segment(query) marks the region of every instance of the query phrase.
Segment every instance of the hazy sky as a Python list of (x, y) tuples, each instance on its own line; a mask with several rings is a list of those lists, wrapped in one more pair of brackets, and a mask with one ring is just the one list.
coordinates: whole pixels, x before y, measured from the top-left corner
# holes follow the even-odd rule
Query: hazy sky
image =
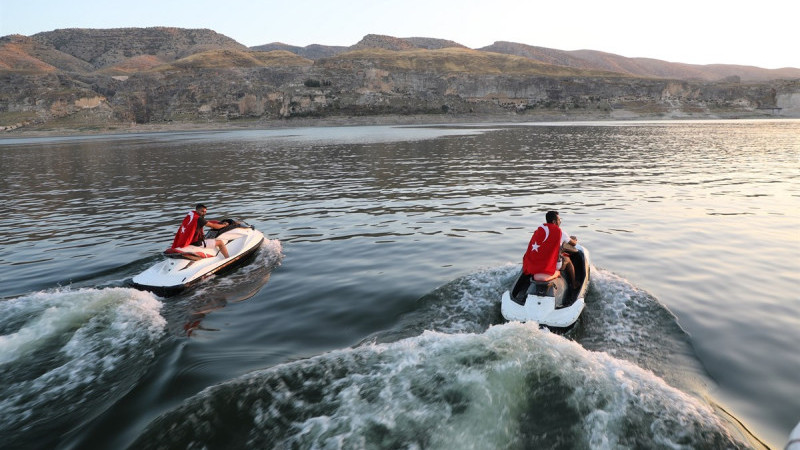
[(279, 0), (201, 0), (183, 1), (161, 0), (0, 0), (0, 36), (15, 34), (29, 35), (61, 28), (102, 28), (168, 26), (187, 28), (208, 28), (230, 37), (247, 46), (278, 42), (301, 46), (316, 44), (350, 46), (367, 34), (383, 34), (398, 37), (431, 37), (452, 40), (472, 48), (484, 47), (496, 41), (509, 41), (564, 50), (592, 49), (632, 57), (649, 57), (668, 61), (701, 64), (719, 63), (749, 65), (767, 68), (800, 67), (800, 52), (797, 48), (800, 3), (795, 0), (761, 0), (749, 2), (722, 0), (449, 0)]

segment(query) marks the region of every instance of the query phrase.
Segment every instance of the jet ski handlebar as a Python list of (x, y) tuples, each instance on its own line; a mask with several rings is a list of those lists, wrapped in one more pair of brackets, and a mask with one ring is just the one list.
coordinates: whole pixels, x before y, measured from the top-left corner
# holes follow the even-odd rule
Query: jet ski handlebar
[(208, 239), (215, 238), (220, 235), (226, 232), (236, 228), (247, 228), (256, 229), (252, 226), (243, 221), (237, 221), (233, 219), (227, 218), (221, 221), (213, 221), (217, 223), (223, 223), (227, 225), (223, 228), (217, 229), (212, 229), (207, 232), (205, 237)]

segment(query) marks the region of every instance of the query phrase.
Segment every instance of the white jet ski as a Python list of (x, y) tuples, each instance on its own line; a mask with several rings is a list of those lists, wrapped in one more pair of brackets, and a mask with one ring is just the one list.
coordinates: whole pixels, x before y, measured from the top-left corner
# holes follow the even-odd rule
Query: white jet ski
[(800, 424), (799, 422), (791, 432), (787, 443), (784, 450), (800, 450)]
[(224, 269), (228, 269), (241, 262), (248, 256), (257, 251), (264, 238), (262, 233), (246, 223), (230, 221), (230, 225), (218, 230), (211, 230), (206, 233), (206, 239), (220, 239), (224, 241), (230, 257), (226, 259), (217, 248), (210, 248), (191, 246), (168, 250), (164, 252), (166, 258), (131, 279), (132, 285), (137, 288), (154, 292), (159, 295), (173, 295), (178, 293), (191, 285), (204, 279)]
[(571, 328), (578, 320), (585, 306), (585, 298), (590, 279), (590, 263), (588, 250), (579, 244), (574, 247), (567, 249), (575, 269), (575, 277), (577, 286), (571, 286), (564, 275), (548, 282), (534, 281), (533, 277), (521, 273), (509, 291), (505, 291), (501, 300), (501, 313), (506, 320), (523, 322), (532, 321), (556, 331), (565, 331)]

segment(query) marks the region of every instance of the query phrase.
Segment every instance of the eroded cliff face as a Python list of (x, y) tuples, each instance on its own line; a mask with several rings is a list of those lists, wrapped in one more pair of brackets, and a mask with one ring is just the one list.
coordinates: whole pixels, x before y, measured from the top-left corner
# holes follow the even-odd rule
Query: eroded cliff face
[[(737, 66), (691, 66), (651, 60), (649, 71), (630, 58), (593, 52), (569, 52), (500, 42), (486, 51), (469, 49), (455, 42), (429, 38), (399, 38), (370, 34), (355, 46), (325, 49), (333, 56), (312, 60), (284, 50), (301, 50), (284, 44), (271, 46), (285, 51), (261, 52), (248, 49), (234, 40), (210, 30), (157, 27), (117, 29), (63, 29), (26, 36), (0, 36), (0, 131), (27, 128), (81, 129), (178, 122), (217, 122), (335, 116), (416, 115), (425, 114), (454, 117), (482, 114), (520, 115), (524, 120), (569, 119), (762, 117), (767, 116), (800, 117), (800, 81), (755, 81), (797, 78), (795, 69), (775, 71)], [(673, 73), (672, 79), (658, 79), (665, 73)], [(609, 70), (622, 65), (626, 70)]]
[(357, 116), (391, 114), (485, 114), (508, 113), (535, 116), (577, 116), (598, 119), (650, 117), (758, 117), (763, 116), (800, 117), (800, 82), (744, 83), (708, 83), (620, 77), (561, 77), (490, 75), (389, 70), (372, 67), (326, 68), (309, 66), (289, 67), (210, 69), (141, 72), (126, 76), (59, 74), (30, 75), (8, 74), (0, 76), (0, 127), (11, 129), (27, 126), (77, 126), (81, 125), (212, 121), (217, 122), (245, 119), (276, 119), (298, 117)]
[(781, 93), (776, 96), (776, 104), (778, 108), (781, 108), (780, 114), (789, 117), (800, 117), (800, 92), (793, 92), (789, 93)]

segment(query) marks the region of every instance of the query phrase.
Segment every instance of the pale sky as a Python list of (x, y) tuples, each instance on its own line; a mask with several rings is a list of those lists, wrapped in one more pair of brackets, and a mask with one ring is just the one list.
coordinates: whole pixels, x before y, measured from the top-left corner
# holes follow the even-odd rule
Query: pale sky
[(357, 43), (365, 34), (380, 34), (398, 37), (429, 37), (452, 40), (471, 48), (481, 48), (499, 40), (564, 50), (592, 49), (632, 57), (645, 57), (692, 64), (739, 64), (767, 68), (800, 67), (797, 32), (800, 21), (798, 0), (761, 0), (750, 2), (737, 2), (729, 0), (449, 0), (249, 0), (194, 0), (190, 1), (152, 0), (0, 0), (0, 36), (12, 34), (30, 35), (61, 28), (108, 28), (165, 26), (185, 28), (209, 28), (248, 46), (279, 42), (300, 46), (315, 44), (347, 46)]

